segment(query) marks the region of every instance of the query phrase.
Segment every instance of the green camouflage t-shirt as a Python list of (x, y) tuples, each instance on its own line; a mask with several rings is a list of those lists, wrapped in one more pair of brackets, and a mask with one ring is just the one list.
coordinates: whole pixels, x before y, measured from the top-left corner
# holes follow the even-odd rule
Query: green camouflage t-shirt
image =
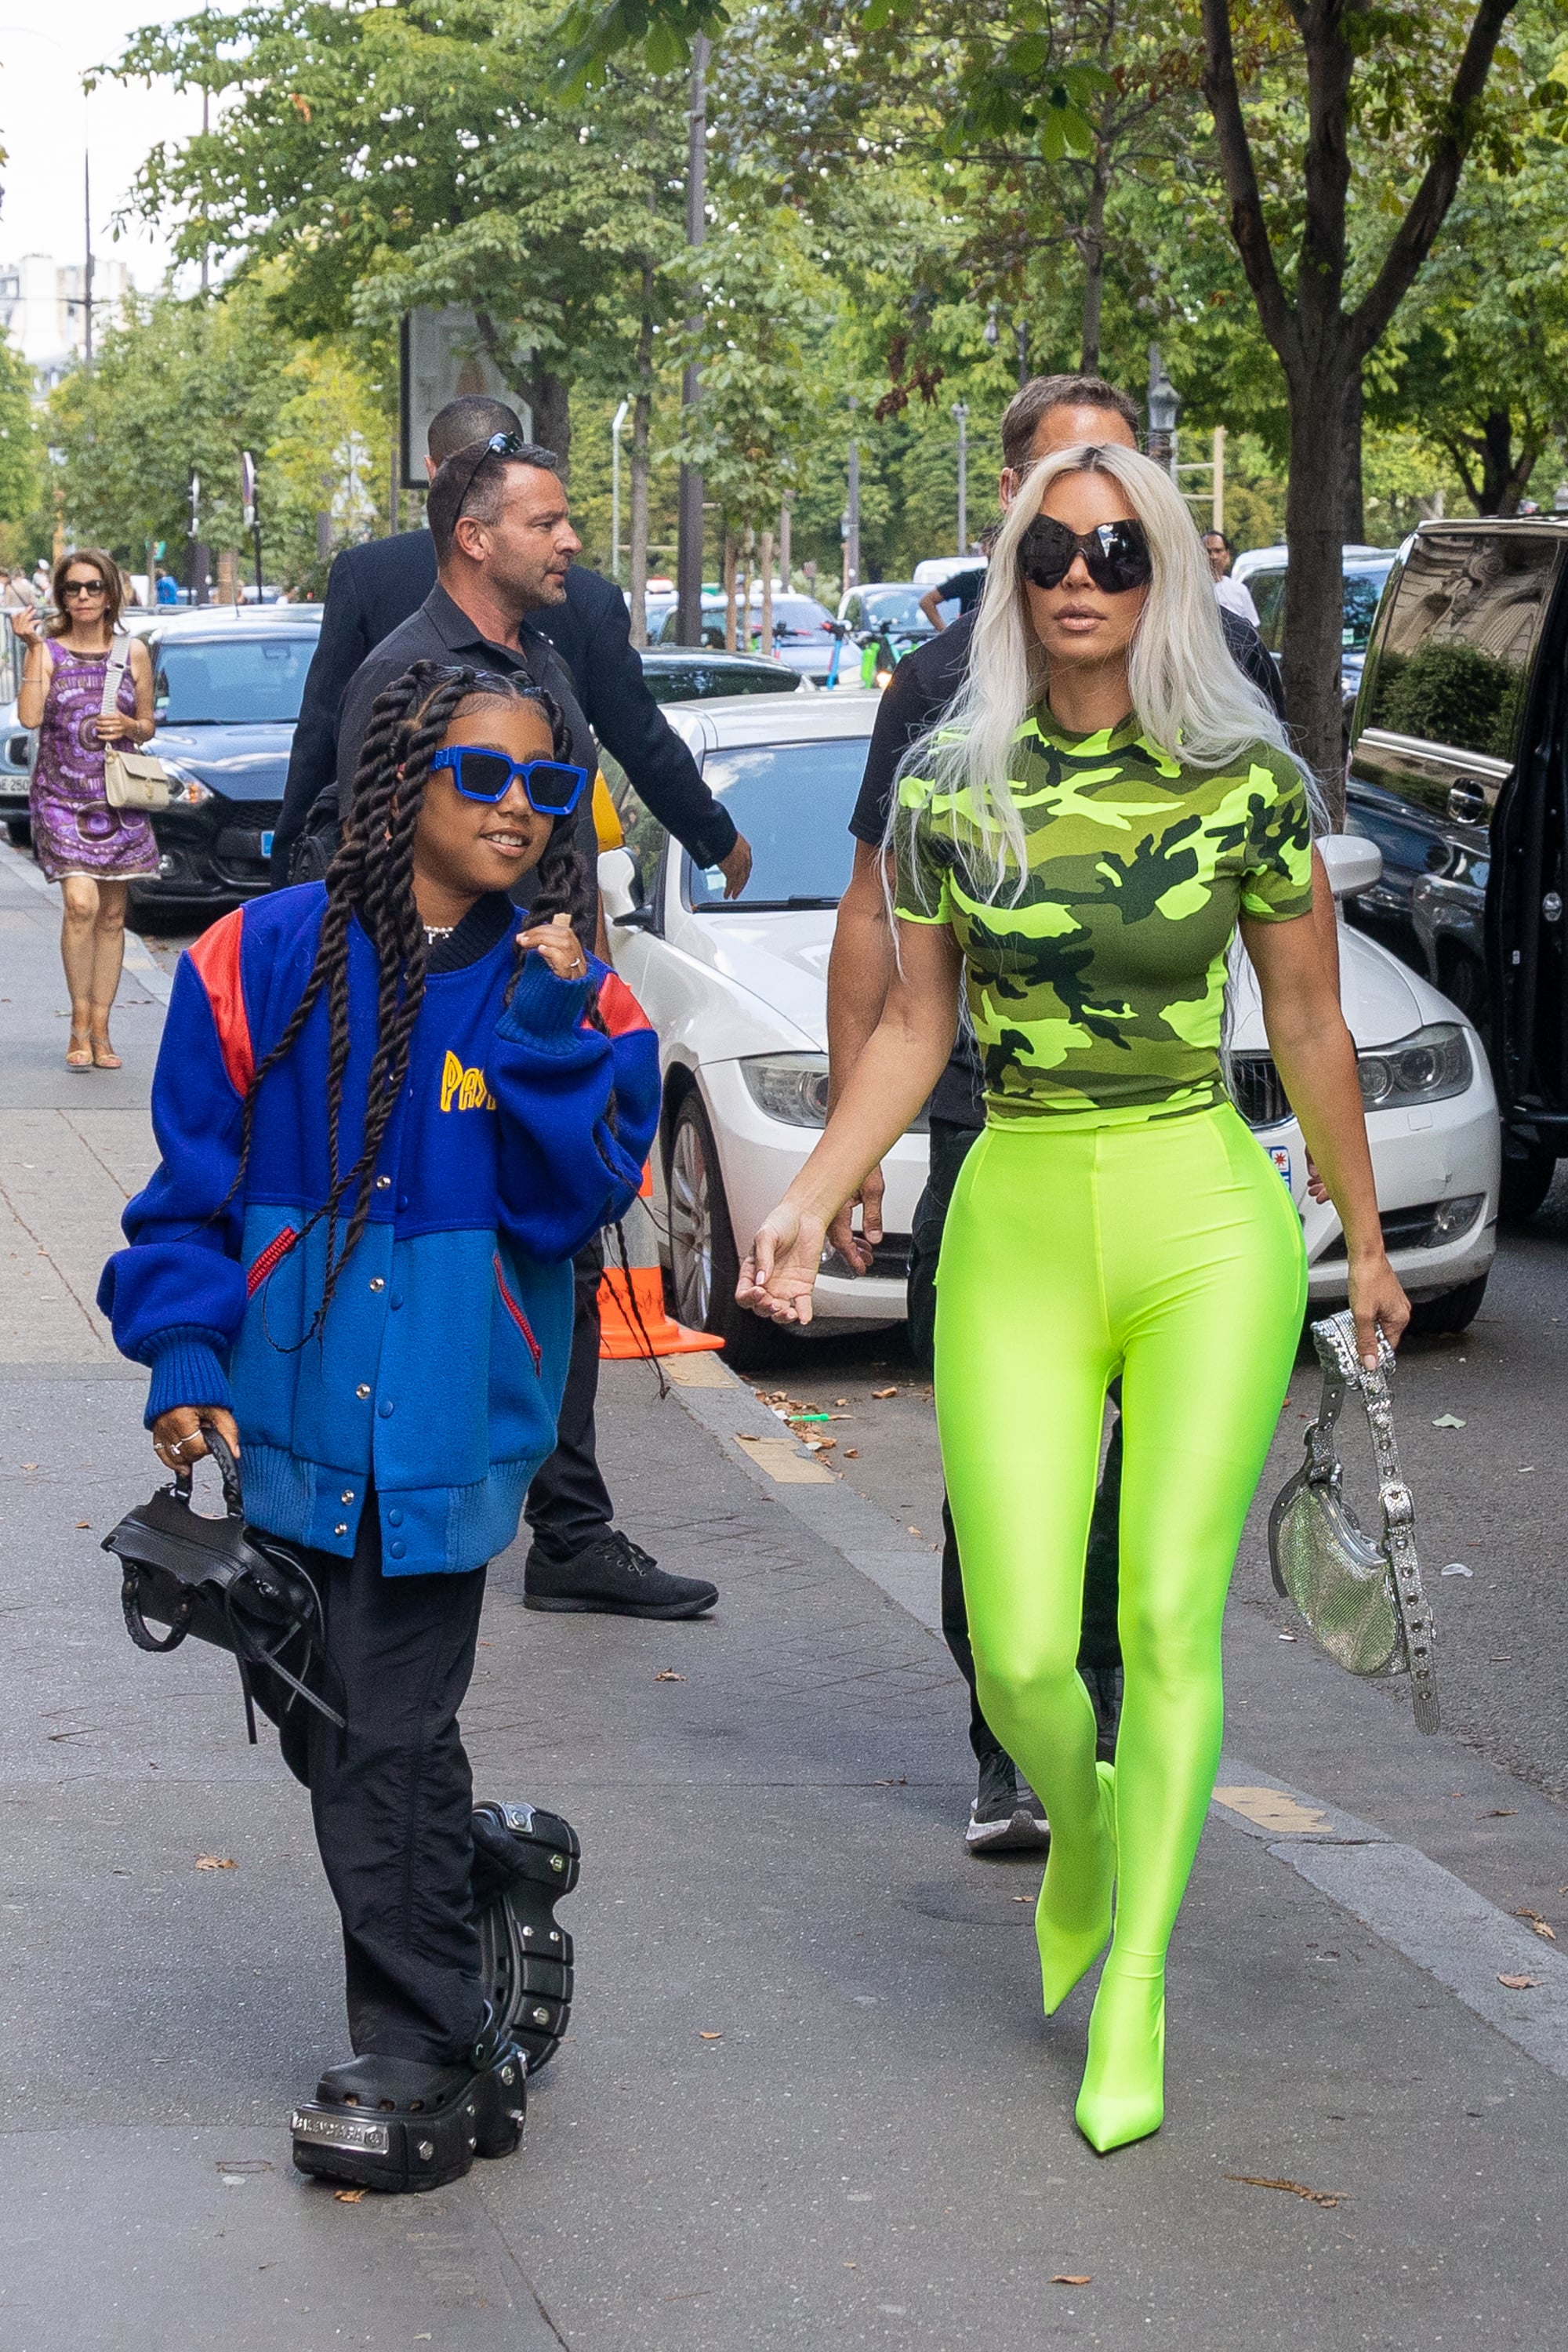
[(1226, 954), (1240, 913), (1271, 922), (1306, 915), (1311, 905), (1310, 828), (1304, 788), (1291, 762), (1263, 743), (1224, 774), (1184, 767), (1140, 736), (1134, 718), (1111, 731), (1074, 737), (1057, 727), (1043, 701), (1020, 730), (1012, 767), (1012, 795), (1026, 833), (1026, 881), (1014, 902), (1016, 866), (1010, 862), (998, 892), (987, 895), (976, 821), (967, 792), (947, 793), (912, 775), (900, 781), (894, 828), (896, 912), (907, 921), (951, 925), (963, 951), (967, 1003), (983, 1060), (988, 1119), (997, 1124), (1062, 1113), (1138, 1112), (1163, 1117), (1199, 1111), (1225, 1099), (1218, 1054)]

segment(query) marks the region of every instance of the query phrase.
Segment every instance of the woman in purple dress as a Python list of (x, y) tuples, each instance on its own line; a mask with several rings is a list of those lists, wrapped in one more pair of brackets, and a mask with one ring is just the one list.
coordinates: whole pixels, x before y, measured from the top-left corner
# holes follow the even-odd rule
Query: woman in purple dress
[[(63, 900), (62, 958), (71, 1001), (71, 1030), (65, 1063), (73, 1070), (120, 1068), (110, 1041), (108, 1022), (120, 981), (129, 880), (157, 872), (158, 850), (145, 813), (110, 806), (105, 792), (105, 745), (113, 740), (139, 746), (153, 733), (152, 667), (145, 644), (115, 636), (121, 599), (121, 575), (111, 555), (86, 549), (64, 557), (55, 565), (52, 586), (58, 612), (51, 623), (37, 611), (16, 612), (10, 624), (27, 649), (16, 711), (22, 725), (40, 730), (29, 799), (34, 855), (46, 877), (61, 885)], [(110, 658), (128, 654), (112, 709), (101, 708)]]

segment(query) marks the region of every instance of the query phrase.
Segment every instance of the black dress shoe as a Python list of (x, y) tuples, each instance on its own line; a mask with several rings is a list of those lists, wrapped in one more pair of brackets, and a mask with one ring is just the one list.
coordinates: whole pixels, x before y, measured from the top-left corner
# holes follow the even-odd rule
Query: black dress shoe
[(531, 1551), (525, 1566), (523, 1605), (533, 1610), (577, 1612), (595, 1612), (663, 1620), (695, 1618), (711, 1609), (718, 1598), (718, 1588), (707, 1580), (676, 1575), (661, 1570), (651, 1557), (619, 1530), (611, 1530), (562, 1566), (548, 1565)]

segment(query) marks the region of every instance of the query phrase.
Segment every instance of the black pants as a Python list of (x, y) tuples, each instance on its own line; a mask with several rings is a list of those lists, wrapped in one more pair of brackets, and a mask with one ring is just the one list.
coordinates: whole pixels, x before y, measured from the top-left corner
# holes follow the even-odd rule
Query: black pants
[[(929, 1373), (933, 1364), (936, 1299), (935, 1277), (945, 1219), (960, 1171), (979, 1130), (934, 1118), (931, 1122), (929, 1178), (915, 1211), (908, 1291), (909, 1334), (915, 1359)], [(1091, 1517), (1087, 1548), (1079, 1667), (1106, 1668), (1121, 1664), (1118, 1627), (1119, 1515), (1122, 1447), (1120, 1412), (1114, 1425)], [(971, 1691), (971, 1744), (980, 1763), (1005, 1753), (985, 1721), (978, 1701), (957, 1540), (944, 1494), (941, 1602), (943, 1637)], [(1110, 1391), (1120, 1402), (1120, 1381)]]
[(561, 1568), (609, 1530), (615, 1512), (596, 1462), (595, 1414), (599, 1370), (600, 1322), (597, 1288), (603, 1266), (603, 1243), (597, 1235), (574, 1260), (574, 1318), (567, 1378), (557, 1428), (557, 1447), (531, 1482), (524, 1512), (532, 1538), (531, 1550), (551, 1567)]
[(331, 1669), (322, 1686), (348, 1718), (346, 1734), (296, 1701), (273, 1677), (256, 1676), (256, 1701), (279, 1726), (283, 1759), (310, 1790), (319, 1850), (342, 1921), (349, 2025), (353, 2051), (444, 2064), (458, 2062), (475, 2039), (484, 2013), (472, 1898), (471, 1775), (457, 1721), (473, 1667), (486, 1572), (384, 1578), (375, 1499), (367, 1500), (354, 1556), (346, 1561), (315, 1549), (302, 1554), (321, 1598)]

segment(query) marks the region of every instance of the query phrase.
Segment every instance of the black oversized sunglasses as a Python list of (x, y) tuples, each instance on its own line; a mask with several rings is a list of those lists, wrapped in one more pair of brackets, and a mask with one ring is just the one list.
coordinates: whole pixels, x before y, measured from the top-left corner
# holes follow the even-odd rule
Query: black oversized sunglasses
[(588, 782), (587, 772), (582, 766), (543, 760), (518, 763), (500, 752), (481, 747), (458, 745), (442, 748), (430, 759), (431, 771), (450, 770), (455, 789), (468, 800), (494, 805), (505, 797), (514, 778), (521, 782), (530, 807), (538, 814), (562, 818), (574, 813)]
[(1134, 518), (1104, 524), (1079, 535), (1054, 518), (1040, 515), (1028, 526), (1017, 546), (1018, 577), (1046, 590), (1058, 588), (1080, 553), (1093, 584), (1104, 593), (1119, 594), (1148, 584), (1152, 577), (1152, 558), (1144, 525)]

